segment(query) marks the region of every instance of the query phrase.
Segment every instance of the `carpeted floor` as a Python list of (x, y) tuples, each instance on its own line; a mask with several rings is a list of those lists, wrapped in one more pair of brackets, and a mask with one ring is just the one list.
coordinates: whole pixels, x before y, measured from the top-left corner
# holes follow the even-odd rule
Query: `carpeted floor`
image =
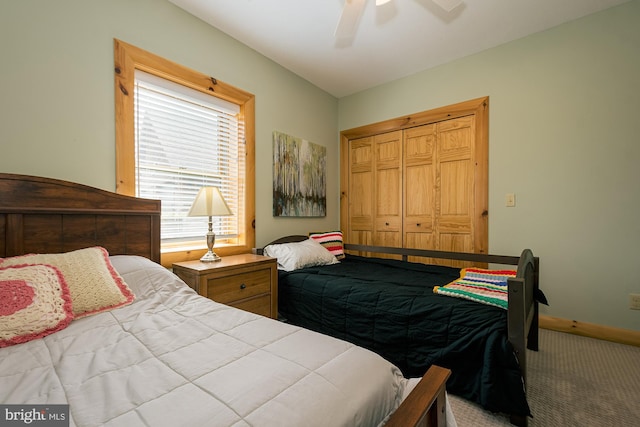
[[(553, 331), (540, 329), (540, 348), (538, 352), (528, 351), (528, 397), (533, 416), (529, 421), (529, 426), (537, 427), (640, 426), (640, 348)], [(489, 413), (476, 405), (450, 394), (450, 404), (459, 427), (510, 426), (507, 416)]]

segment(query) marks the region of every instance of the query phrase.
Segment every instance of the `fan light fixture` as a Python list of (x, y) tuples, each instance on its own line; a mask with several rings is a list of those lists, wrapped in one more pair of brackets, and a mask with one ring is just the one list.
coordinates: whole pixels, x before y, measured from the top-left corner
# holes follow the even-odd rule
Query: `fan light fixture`
[[(344, 0), (344, 6), (339, 21), (335, 30), (334, 36), (339, 39), (349, 39), (354, 36), (364, 9), (367, 0)], [(448, 14), (464, 2), (461, 0), (431, 0)], [(391, 0), (376, 0), (375, 2), (376, 6), (381, 6), (389, 2)]]
[(208, 216), (208, 232), (206, 236), (208, 251), (200, 260), (202, 262), (212, 262), (221, 261), (221, 259), (213, 250), (215, 239), (215, 234), (212, 227), (212, 216), (226, 216), (233, 215), (222, 195), (217, 187), (202, 187), (199, 191), (188, 213), (189, 217), (200, 216)]
[(345, 2), (339, 21), (335, 30), (334, 36), (339, 39), (348, 38), (352, 37), (355, 33), (366, 2), (366, 0), (345, 0)]
[(447, 12), (450, 12), (457, 7), (462, 3), (462, 0), (431, 0)]

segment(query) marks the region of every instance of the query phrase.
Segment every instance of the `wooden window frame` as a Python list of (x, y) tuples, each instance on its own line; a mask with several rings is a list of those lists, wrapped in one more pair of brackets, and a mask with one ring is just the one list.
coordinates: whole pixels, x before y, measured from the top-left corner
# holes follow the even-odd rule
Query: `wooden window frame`
[[(215, 251), (221, 256), (251, 252), (255, 245), (255, 96), (216, 79), (173, 62), (114, 38), (115, 113), (116, 135), (116, 193), (135, 196), (135, 150), (134, 101), (135, 69), (141, 70), (146, 72), (236, 104), (240, 106), (240, 117), (244, 122), (246, 163), (245, 168), (245, 189), (244, 224), (240, 225), (238, 245), (216, 246)], [(161, 254), (161, 265), (170, 266), (175, 262), (199, 258), (206, 250), (165, 250)], [(203, 245), (206, 231), (203, 229)]]

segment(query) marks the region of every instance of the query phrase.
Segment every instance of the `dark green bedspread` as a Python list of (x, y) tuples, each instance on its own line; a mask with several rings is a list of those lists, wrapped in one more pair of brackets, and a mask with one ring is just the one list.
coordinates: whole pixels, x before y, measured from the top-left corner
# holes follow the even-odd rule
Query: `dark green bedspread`
[(432, 364), (452, 369), (452, 374), (447, 384), (447, 391), (478, 403), (490, 411), (519, 415), (530, 414), (517, 361), (507, 337), (507, 312), (503, 309), (467, 300), (434, 294), (433, 286), (447, 284), (459, 277), (459, 269), (382, 259), (347, 256), (340, 264), (307, 268), (290, 272), (279, 271), (279, 313), (290, 323), (349, 341), (378, 353), (399, 367), (407, 377), (422, 376)]

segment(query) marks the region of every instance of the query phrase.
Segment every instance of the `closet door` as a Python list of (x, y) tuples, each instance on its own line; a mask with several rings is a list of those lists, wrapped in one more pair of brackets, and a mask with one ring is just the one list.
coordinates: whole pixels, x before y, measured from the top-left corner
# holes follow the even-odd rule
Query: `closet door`
[(373, 245), (374, 195), (375, 188), (374, 181), (374, 152), (373, 137), (367, 137), (349, 141), (348, 158), (349, 165), (348, 180), (348, 228), (347, 232), (350, 243), (364, 245)]
[[(474, 116), (469, 116), (408, 129), (404, 133), (404, 190), (403, 245), (408, 248), (430, 249), (463, 252), (474, 252), (474, 230), (473, 215), (475, 210), (474, 201), (475, 176), (474, 143)], [(431, 263), (438, 263), (438, 260), (427, 260)], [(463, 266), (460, 262), (455, 266)]]
[(474, 117), (470, 116), (438, 123), (437, 128), (435, 206), (436, 210), (435, 233), (435, 248), (440, 250), (462, 252), (474, 252), (475, 229), (473, 217), (475, 212), (474, 195), (475, 186), (474, 175), (475, 171), (474, 140)]
[(403, 209), (402, 180), (402, 131), (395, 131), (374, 136), (375, 156), (375, 185), (374, 192), (375, 204), (374, 235), (373, 244), (379, 246), (402, 247), (402, 213)]
[(349, 141), (349, 227), (348, 234), (350, 243), (368, 245), (402, 247), (402, 130)]
[[(488, 126), (489, 98), (483, 97), (431, 110), (347, 130), (341, 132), (341, 201), (340, 210), (341, 226), (347, 243), (479, 253), (487, 253), (488, 241)], [(409, 258), (413, 261), (431, 262), (422, 258)]]
[[(436, 124), (431, 124), (405, 130), (404, 137), (404, 190), (403, 245), (408, 248), (427, 249), (435, 249), (437, 238), (435, 233), (437, 228), (436, 219), (437, 215), (436, 202), (436, 167), (435, 163), (437, 139)], [(410, 261), (425, 262), (423, 259), (411, 257)]]

